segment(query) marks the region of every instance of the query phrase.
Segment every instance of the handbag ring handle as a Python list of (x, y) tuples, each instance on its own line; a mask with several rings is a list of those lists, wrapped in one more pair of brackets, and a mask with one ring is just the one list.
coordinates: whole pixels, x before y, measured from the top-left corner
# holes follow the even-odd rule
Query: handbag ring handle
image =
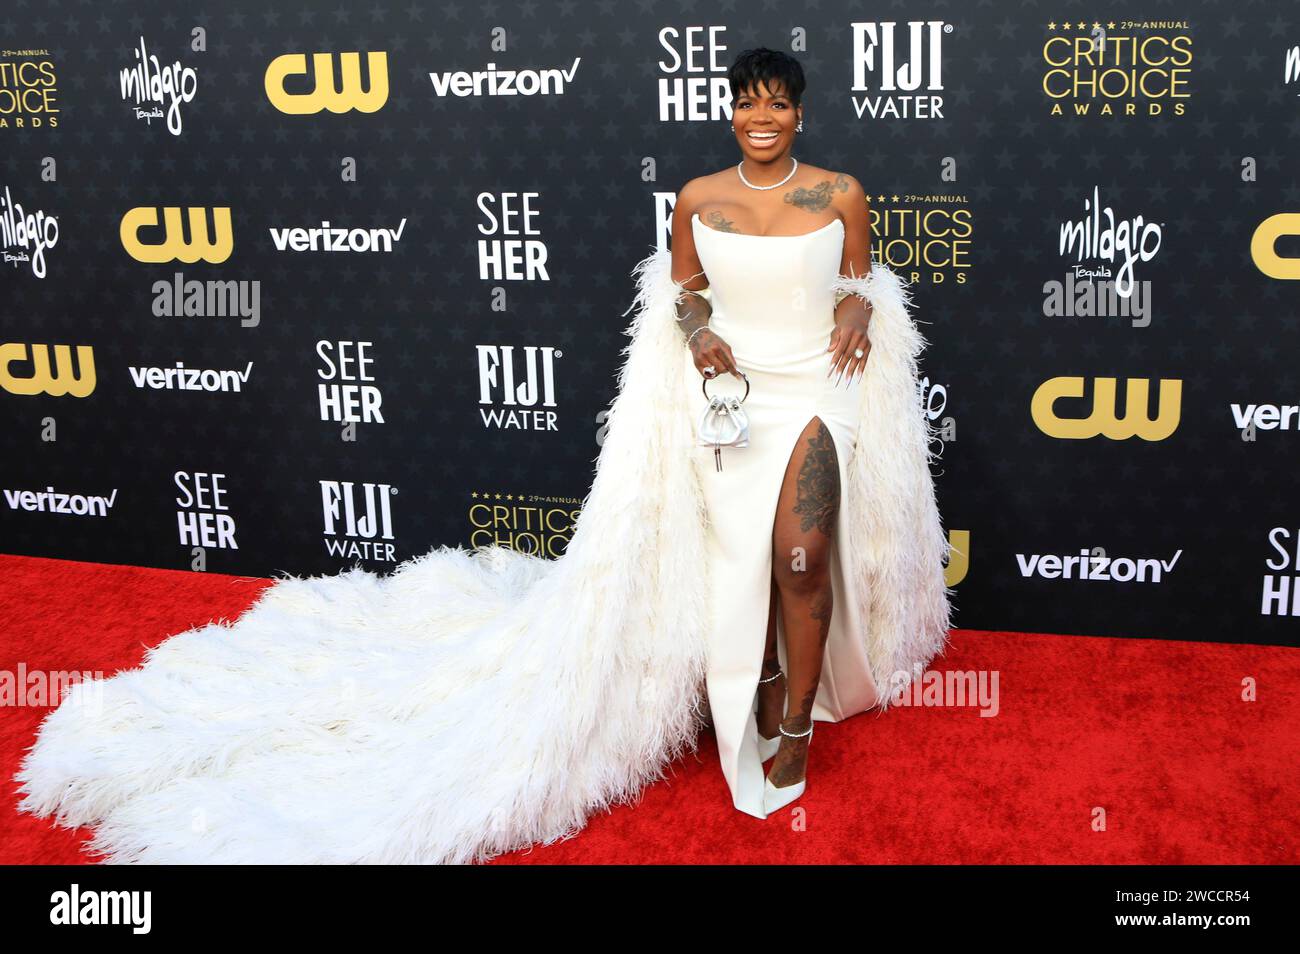
[[(741, 400), (742, 405), (747, 398), (750, 390), (750, 383), (747, 375), (742, 370), (740, 373), (745, 382), (745, 393)], [(706, 400), (710, 399), (707, 390), (707, 385), (710, 379), (706, 377), (702, 381), (702, 389)]]

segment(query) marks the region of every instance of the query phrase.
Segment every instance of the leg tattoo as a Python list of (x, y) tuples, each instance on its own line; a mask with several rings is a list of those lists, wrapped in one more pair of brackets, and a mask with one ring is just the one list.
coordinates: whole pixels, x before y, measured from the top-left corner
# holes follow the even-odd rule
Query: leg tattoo
[[(774, 534), (774, 553), (790, 553), (799, 547), (806, 558), (800, 570), (787, 569), (791, 561), (776, 564), (787, 650), (787, 685), (790, 713), (780, 724), (789, 732), (802, 733), (810, 728), (833, 607), (833, 594), (829, 573), (830, 549), (840, 502), (839, 470), (834, 441), (825, 423), (815, 417), (802, 434), (783, 481)], [(793, 785), (805, 777), (809, 738), (783, 738), (769, 776), (776, 787)]]

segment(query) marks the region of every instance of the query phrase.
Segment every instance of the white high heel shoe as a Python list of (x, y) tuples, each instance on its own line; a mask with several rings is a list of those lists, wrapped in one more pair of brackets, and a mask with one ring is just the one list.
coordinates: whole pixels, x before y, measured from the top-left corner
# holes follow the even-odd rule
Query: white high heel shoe
[[(806, 778), (790, 786), (778, 787), (772, 784), (771, 779), (765, 777), (763, 803), (764, 812), (768, 815), (788, 805), (797, 799), (806, 791), (807, 783)], [(808, 737), (810, 741), (813, 732), (814, 724), (810, 722), (809, 729), (801, 733), (789, 733), (781, 725), (780, 730), (781, 735), (792, 738)]]
[[(766, 762), (775, 756), (779, 748), (780, 740), (780, 735), (769, 739), (763, 737), (761, 733), (757, 733), (760, 763)], [(759, 684), (769, 683), (784, 674), (779, 668), (776, 674), (759, 680)], [(782, 711), (788, 708), (788, 697)]]

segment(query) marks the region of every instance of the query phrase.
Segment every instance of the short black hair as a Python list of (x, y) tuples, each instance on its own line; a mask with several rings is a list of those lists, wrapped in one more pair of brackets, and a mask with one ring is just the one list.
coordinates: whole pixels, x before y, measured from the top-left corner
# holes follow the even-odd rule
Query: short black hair
[(734, 104), (745, 91), (757, 92), (760, 79), (770, 92), (779, 85), (791, 100), (793, 108), (800, 106), (806, 83), (802, 67), (798, 60), (783, 51), (761, 48), (755, 48), (741, 52), (728, 70), (728, 78)]

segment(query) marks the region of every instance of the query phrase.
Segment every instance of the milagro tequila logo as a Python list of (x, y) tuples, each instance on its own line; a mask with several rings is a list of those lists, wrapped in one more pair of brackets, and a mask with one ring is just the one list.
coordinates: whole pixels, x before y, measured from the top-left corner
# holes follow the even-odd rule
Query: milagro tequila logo
[(1289, 47), (1285, 55), (1283, 84), (1289, 86), (1300, 82), (1300, 45)]
[(1088, 214), (1077, 220), (1061, 223), (1059, 235), (1059, 253), (1063, 256), (1073, 256), (1078, 264), (1074, 266), (1074, 277), (1112, 278), (1111, 268), (1105, 265), (1091, 270), (1081, 263), (1087, 261), (1110, 263), (1120, 262), (1118, 273), (1114, 275), (1116, 293), (1126, 297), (1132, 294), (1134, 286), (1134, 264), (1138, 261), (1147, 262), (1154, 258), (1162, 243), (1163, 223), (1148, 222), (1140, 215), (1129, 220), (1117, 221), (1112, 206), (1101, 207), (1098, 187), (1094, 187), (1093, 198), (1084, 200), (1084, 207)]
[(956, 419), (954, 414), (948, 413), (948, 386), (940, 382), (932, 382), (927, 374), (920, 378), (919, 387), (927, 420), (933, 425), (935, 438), (941, 442), (956, 440)]
[(16, 268), (20, 262), (29, 262), (33, 274), (38, 278), (44, 278), (47, 274), (45, 250), (57, 244), (59, 237), (59, 224), (56, 216), (46, 214), (43, 210), (28, 211), (20, 204), (13, 201), (7, 184), (0, 205), (0, 244), (3, 248), (3, 261), (7, 264), (11, 263)]
[(192, 102), (197, 93), (197, 72), (193, 67), (183, 66), (178, 60), (164, 68), (155, 55), (148, 53), (143, 36), (141, 35), (138, 48), (133, 51), (136, 62), (134, 66), (121, 69), (119, 74), (120, 92), (122, 100), (134, 100), (136, 117), (151, 125), (154, 118), (163, 119), (165, 106), (167, 129), (175, 136), (180, 136), (183, 126), (180, 113), (180, 104)]
[(907, 22), (901, 32), (896, 21), (853, 22), (853, 92), (871, 95), (853, 95), (853, 106), (859, 118), (869, 115), (873, 119), (921, 119), (944, 118), (942, 90), (943, 38), (954, 30), (952, 24), (940, 20)]
[(557, 413), (549, 408), (555, 408), (555, 359), (563, 356), (563, 351), (552, 347), (500, 345), (476, 345), (480, 388), (480, 414), (485, 428), (542, 431), (558, 431)]
[(391, 498), (398, 494), (398, 489), (387, 483), (357, 482), (342, 480), (319, 480), (326, 551), (332, 556), (347, 559), (366, 559), (391, 563), (396, 561)]

